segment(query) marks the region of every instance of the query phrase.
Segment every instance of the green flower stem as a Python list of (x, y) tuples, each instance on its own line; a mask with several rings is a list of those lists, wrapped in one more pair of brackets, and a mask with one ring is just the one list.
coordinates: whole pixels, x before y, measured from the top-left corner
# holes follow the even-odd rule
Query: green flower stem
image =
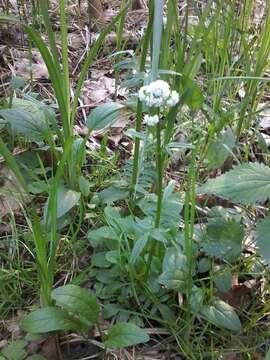
[[(161, 214), (162, 210), (163, 188), (162, 189), (163, 169), (162, 153), (161, 142), (161, 126), (160, 121), (156, 126), (156, 171), (157, 177), (156, 184), (157, 200), (157, 204), (155, 222), (155, 227), (158, 228), (160, 227)], [(146, 279), (147, 279), (150, 271), (153, 258), (154, 255), (158, 249), (157, 248), (158, 242), (154, 239), (152, 239), (152, 242), (148, 259), (146, 271)]]
[(156, 126), (156, 160), (157, 180), (157, 195), (158, 199), (157, 200), (157, 206), (155, 223), (155, 227), (158, 228), (160, 225), (161, 214), (162, 206), (162, 200), (163, 194), (162, 187), (163, 171), (163, 167), (162, 163), (163, 163), (162, 159), (161, 142), (161, 126), (160, 121)]
[[(148, 25), (145, 34), (143, 42), (141, 58), (140, 67), (140, 72), (144, 72), (145, 68), (146, 59), (151, 36), (153, 23), (153, 8), (152, 1), (149, 7), (150, 15)], [(133, 165), (132, 180), (131, 187), (131, 192), (134, 193), (138, 179), (139, 167), (140, 139), (136, 137), (135, 142), (134, 154)], [(136, 117), (136, 124), (135, 126), (136, 132), (140, 132), (141, 130), (143, 115), (143, 105), (141, 101), (138, 101)]]

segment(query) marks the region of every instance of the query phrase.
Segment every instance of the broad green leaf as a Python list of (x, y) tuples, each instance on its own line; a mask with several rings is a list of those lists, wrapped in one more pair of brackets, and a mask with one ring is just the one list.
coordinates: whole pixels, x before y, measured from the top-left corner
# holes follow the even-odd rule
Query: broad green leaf
[(198, 287), (195, 285), (194, 284), (191, 291), (190, 300), (189, 299), (191, 308), (194, 313), (198, 313), (202, 307), (203, 305), (204, 296), (203, 289)]
[[(81, 195), (80, 193), (73, 190), (71, 190), (62, 185), (58, 187), (57, 194), (57, 218), (61, 218), (63, 216), (75, 206), (77, 205), (80, 199)], [(45, 205), (45, 209), (44, 210), (45, 216), (47, 215), (47, 211), (48, 207), (49, 199), (48, 199)]]
[(22, 319), (21, 324), (23, 330), (33, 334), (52, 332), (50, 331), (67, 330), (65, 331), (72, 330), (79, 330), (84, 328), (84, 324), (77, 320), (69, 316), (67, 312), (58, 308), (54, 307), (45, 307), (40, 309), (39, 309), (32, 312), (28, 315)]
[(270, 348), (267, 352), (266, 356), (264, 360), (270, 360)]
[(98, 319), (100, 309), (95, 295), (88, 291), (88, 290), (75, 285), (67, 285), (65, 286), (59, 287), (53, 290), (52, 294), (52, 298), (56, 301), (57, 305), (61, 306), (70, 312), (77, 314), (85, 320), (91, 325), (95, 323)]
[(103, 314), (105, 319), (108, 319), (116, 315), (121, 309), (118, 304), (112, 303), (108, 303), (104, 305)]
[(259, 251), (262, 257), (267, 263), (269, 266), (270, 264), (270, 218), (269, 216), (259, 221), (256, 227), (256, 243), (259, 249)]
[[(163, 196), (162, 208), (161, 219), (161, 223), (164, 228), (172, 228), (178, 226), (180, 218), (180, 214), (182, 207), (182, 205), (179, 200), (179, 194), (173, 193), (165, 198)], [(142, 199), (139, 203), (139, 206), (145, 215), (151, 217), (155, 218), (156, 211), (157, 207), (157, 196), (154, 194), (149, 194)]]
[(215, 325), (219, 327), (223, 327), (230, 330), (238, 332), (241, 331), (241, 324), (238, 316), (233, 308), (228, 304), (220, 300), (214, 300), (212, 304), (213, 305), (207, 305), (202, 308), (200, 312), (207, 320), (211, 322)]
[(107, 226), (101, 226), (103, 227), (89, 231), (87, 235), (87, 239), (88, 239), (92, 247), (97, 248), (95, 247), (101, 246), (105, 243), (108, 243), (109, 239), (111, 241), (114, 239), (116, 239), (116, 235), (114, 231), (111, 227)]
[(143, 251), (148, 241), (149, 237), (149, 233), (145, 233), (137, 239), (135, 241), (134, 247), (133, 247), (130, 258), (130, 262), (131, 264), (135, 264), (137, 260)]
[(270, 198), (270, 168), (261, 163), (248, 163), (241, 165), (239, 165), (232, 170), (214, 179), (207, 180), (207, 183), (200, 187), (197, 192), (201, 194), (205, 193), (214, 194), (235, 202), (246, 204), (254, 204), (265, 201)]
[(140, 343), (144, 343), (149, 341), (149, 337), (144, 329), (140, 328), (134, 324), (130, 323), (117, 323), (109, 328), (106, 341), (105, 339), (105, 345), (110, 348), (122, 348), (135, 345)]
[(242, 243), (244, 236), (244, 230), (242, 225), (233, 218), (226, 219), (220, 216), (210, 219), (209, 220), (206, 229), (206, 235), (202, 242), (202, 246), (205, 253), (209, 256), (213, 256), (221, 259), (234, 260), (238, 257), (242, 250)]
[(128, 194), (127, 188), (120, 188), (122, 187), (115, 185), (113, 185), (105, 189), (98, 193), (98, 196), (102, 204), (110, 204), (116, 201), (122, 200), (127, 198)]
[(216, 286), (217, 286), (218, 290), (224, 293), (226, 293), (231, 289), (232, 283), (232, 274), (230, 269), (228, 268), (224, 268), (219, 270), (218, 271), (218, 272), (213, 275), (213, 279)]
[(0, 115), (11, 127), (14, 132), (25, 137), (30, 140), (37, 142), (44, 140), (48, 131), (48, 125), (45, 118), (41, 117), (40, 113), (32, 113), (23, 109), (12, 108), (10, 109), (6, 109), (0, 110)]
[(118, 103), (112, 102), (113, 103), (109, 103), (103, 104), (92, 110), (87, 120), (86, 124), (90, 132), (94, 130), (101, 130), (111, 125), (116, 121), (122, 116), (124, 112), (125, 106)]
[(10, 344), (1, 352), (0, 357), (2, 360), (1, 354), (4, 355), (3, 359), (14, 360), (23, 360), (27, 354), (26, 350), (25, 349), (27, 345), (27, 341), (23, 340), (18, 340), (16, 341), (15, 341)]
[(164, 257), (163, 262), (162, 269), (163, 267), (163, 272), (170, 271), (181, 270), (185, 272), (188, 271), (188, 267), (187, 260), (186, 256), (182, 253), (181, 252), (180, 248), (175, 247), (171, 247), (167, 249)]
[(188, 267), (186, 255), (182, 254), (180, 248), (175, 247), (167, 248), (164, 258), (162, 266), (163, 272), (159, 277), (159, 283), (165, 286), (170, 289), (174, 289), (178, 291), (184, 292), (186, 289), (186, 283)]
[(162, 273), (159, 277), (159, 283), (163, 285), (170, 289), (173, 289), (181, 292), (185, 292), (186, 290), (186, 286), (187, 274), (184, 272), (180, 270), (175, 270), (173, 271), (166, 271)]
[(222, 165), (225, 161), (231, 154), (231, 152), (235, 144), (235, 136), (231, 128), (227, 128), (227, 130), (220, 134), (218, 138), (215, 140), (211, 141), (206, 155), (206, 160), (208, 169), (212, 169), (217, 168)]
[(91, 264), (96, 267), (101, 268), (109, 268), (111, 264), (106, 258), (106, 256), (107, 252), (105, 251), (101, 251), (103, 252), (99, 252), (93, 255), (92, 254), (91, 260)]

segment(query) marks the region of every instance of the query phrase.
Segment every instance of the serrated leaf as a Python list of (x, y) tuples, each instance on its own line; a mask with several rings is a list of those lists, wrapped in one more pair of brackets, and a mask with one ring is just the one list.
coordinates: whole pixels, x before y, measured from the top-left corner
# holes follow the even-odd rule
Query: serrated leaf
[(243, 226), (239, 223), (233, 218), (226, 219), (222, 217), (216, 217), (208, 220), (208, 224), (206, 230), (206, 236), (202, 242), (202, 246), (205, 253), (209, 256), (213, 256), (222, 259), (233, 260), (238, 257), (242, 250), (242, 243), (244, 236), (244, 231)]
[(230, 305), (226, 303), (221, 300), (214, 300), (212, 304), (213, 305), (207, 305), (203, 307), (200, 311), (200, 312), (207, 320), (211, 322), (215, 325), (219, 327), (223, 327), (230, 330), (238, 332), (241, 331), (241, 323), (238, 316), (235, 311)]
[(86, 320), (89, 324), (89, 325), (93, 325), (98, 319), (100, 309), (97, 301), (96, 296), (87, 290), (78, 286), (71, 284), (54, 289), (51, 296), (56, 302), (56, 304), (62, 307), (68, 311), (78, 315), (82, 320)]
[(265, 261), (266, 261), (269, 266), (270, 264), (270, 238), (269, 233), (270, 235), (270, 218), (269, 216), (259, 221), (256, 227), (256, 243), (259, 249), (260, 254)]
[(69, 316), (67, 312), (58, 308), (54, 307), (43, 307), (45, 308), (38, 309), (32, 312), (28, 315), (22, 319), (21, 324), (23, 330), (33, 334), (45, 333), (53, 331), (64, 330), (68, 331), (69, 330), (81, 330), (85, 325), (79, 321)]
[(149, 337), (144, 329), (140, 328), (134, 324), (130, 323), (117, 323), (109, 328), (106, 341), (105, 339), (105, 345), (110, 348), (122, 348), (135, 345), (140, 343), (144, 343), (149, 341)]
[(232, 170), (214, 179), (211, 179), (205, 184), (198, 189), (198, 193), (203, 194), (205, 193), (214, 194), (235, 202), (246, 204), (254, 204), (265, 201), (270, 198), (270, 168), (260, 163), (245, 163), (247, 164), (239, 165)]
[(87, 119), (86, 124), (88, 128), (89, 131), (94, 131), (101, 130), (113, 124), (119, 117), (123, 115), (123, 111), (126, 107), (123, 105), (118, 103), (112, 102), (113, 103), (109, 103), (103, 104), (99, 106), (92, 111)]

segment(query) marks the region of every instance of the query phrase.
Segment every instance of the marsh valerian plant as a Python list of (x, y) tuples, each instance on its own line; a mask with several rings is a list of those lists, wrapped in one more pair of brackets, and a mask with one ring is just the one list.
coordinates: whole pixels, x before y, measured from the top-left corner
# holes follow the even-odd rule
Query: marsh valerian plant
[[(33, 26), (24, 26), (32, 41), (39, 49), (47, 65), (54, 89), (60, 115), (60, 125), (49, 110), (36, 102), (35, 113), (37, 118), (42, 120), (38, 128), (25, 109), (30, 103), (18, 101), (12, 94), (8, 109), (1, 110), (0, 115), (22, 135), (39, 144), (40, 140), (48, 145), (57, 165), (53, 167), (50, 180), (46, 179), (47, 199), (42, 222), (35, 213), (24, 211), (36, 250), (31, 252), (34, 257), (41, 285), (40, 295), (43, 308), (31, 313), (23, 322), (25, 330), (31, 332), (44, 332), (58, 330), (88, 331), (95, 323), (99, 329), (99, 309), (97, 298), (104, 303), (104, 317), (122, 323), (110, 331), (111, 341), (100, 331), (101, 338), (108, 347), (133, 345), (137, 341), (127, 342), (124, 335), (129, 332), (144, 342), (149, 338), (137, 328), (123, 323), (129, 320), (143, 327), (144, 319), (155, 321), (167, 327), (175, 337), (183, 354), (188, 358), (197, 360), (189, 346), (199, 323), (201, 334), (212, 334), (208, 322), (234, 332), (241, 332), (241, 323), (236, 312), (220, 294), (231, 291), (233, 273), (242, 260), (241, 253), (245, 247), (246, 227), (251, 225), (250, 215), (243, 205), (269, 201), (269, 167), (258, 163), (240, 165), (242, 153), (238, 143), (245, 125), (251, 126), (258, 102), (257, 91), (263, 92), (265, 78), (258, 77), (264, 72), (269, 54), (269, 8), (266, 16), (264, 30), (255, 42), (259, 50), (254, 58), (247, 38), (251, 9), (249, 0), (239, 5), (231, 1), (206, 2), (201, 9), (195, 2), (187, 1), (187, 7), (180, 13), (177, 0), (168, 1), (165, 22), (163, 0), (149, 0), (149, 17), (146, 29), (137, 49), (132, 56), (132, 61), (139, 64), (137, 71), (128, 83), (134, 85), (132, 108), (136, 114), (135, 131), (131, 132), (135, 141), (129, 177), (120, 171), (112, 187), (103, 189), (90, 199), (89, 183), (82, 175), (85, 145), (90, 132), (104, 128), (114, 122), (125, 110), (125, 104), (107, 103), (91, 111), (86, 124), (88, 131), (85, 139), (74, 136), (73, 131), (80, 91), (89, 67), (111, 28), (119, 20), (116, 49), (116, 87), (120, 83), (121, 61), (124, 54), (121, 40), (127, 10), (126, 3), (122, 2), (120, 14), (101, 34), (89, 51), (79, 77), (73, 102), (71, 96), (67, 44), (67, 28), (64, 1), (59, 2), (61, 30), (61, 55), (57, 47), (48, 10), (48, 1), (39, 2), (49, 40), (47, 45)], [(96, 296), (73, 285), (53, 289), (61, 221), (80, 201), (80, 207), (74, 218), (80, 217), (71, 238), (76, 239), (88, 208), (87, 238), (93, 250), (90, 267), (73, 282), (81, 283), (91, 277)], [(268, 238), (270, 224), (269, 215), (256, 224), (256, 242), (265, 263), (270, 264)], [(1, 138), (0, 149), (6, 162), (16, 175), (26, 192), (28, 188), (17, 164)], [(235, 203), (240, 203), (242, 207), (210, 205), (206, 196), (212, 193)], [(207, 171), (216, 171), (226, 172), (197, 189), (196, 185)], [(250, 264), (241, 263), (241, 276), (250, 276), (256, 254), (252, 254)], [(237, 104), (238, 81), (242, 81), (246, 94)], [(197, 20), (195, 24), (190, 21), (191, 5), (196, 7)], [(240, 164), (226, 173), (227, 160), (229, 166), (236, 161)], [(111, 180), (100, 178), (98, 188)], [(32, 125), (26, 130), (20, 125), (25, 121)], [(39, 323), (41, 318), (48, 320), (48, 326)], [(176, 151), (182, 155), (175, 161), (173, 157)], [(20, 122), (14, 121), (20, 110)], [(240, 74), (251, 74), (256, 76), (234, 76)], [(45, 118), (40, 115), (40, 109), (46, 114)], [(121, 342), (114, 342), (119, 334)]]

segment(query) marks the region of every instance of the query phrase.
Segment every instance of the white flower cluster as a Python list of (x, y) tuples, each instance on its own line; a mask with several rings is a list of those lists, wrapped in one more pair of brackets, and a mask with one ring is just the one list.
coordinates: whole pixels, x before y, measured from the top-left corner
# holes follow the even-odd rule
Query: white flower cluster
[(153, 126), (155, 125), (159, 122), (159, 118), (158, 115), (152, 115), (154, 116), (146, 115), (145, 115), (144, 119), (144, 123), (149, 126)]
[(142, 87), (139, 91), (139, 97), (140, 101), (145, 102), (146, 105), (150, 107), (154, 107), (169, 106), (171, 107), (176, 105), (179, 101), (179, 94), (175, 91), (171, 91), (171, 90), (168, 83), (162, 80), (157, 80), (147, 85)]

